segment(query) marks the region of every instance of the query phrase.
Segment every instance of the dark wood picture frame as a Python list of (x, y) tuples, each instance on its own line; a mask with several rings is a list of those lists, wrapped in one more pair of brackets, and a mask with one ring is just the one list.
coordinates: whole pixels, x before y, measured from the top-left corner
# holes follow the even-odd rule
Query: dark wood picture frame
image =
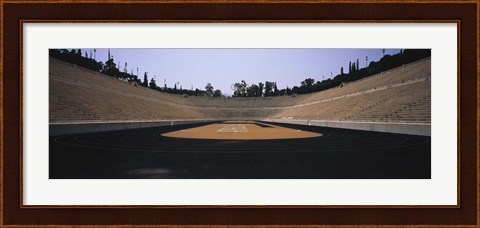
[[(182, 2), (162, 1), (110, 1), (106, 2), (85, 0), (57, 1), (0, 1), (1, 30), (0, 79), (2, 99), (1, 130), (1, 198), (0, 227), (46, 226), (50, 225), (129, 226), (136, 227), (145, 225), (162, 226), (234, 225), (287, 226), (332, 225), (361, 226), (395, 225), (460, 226), (479, 227), (479, 196), (478, 123), (478, 59), (479, 3), (475, 1), (413, 1), (359, 2), (306, 1), (300, 2), (276, 1), (229, 1)], [(458, 124), (458, 204), (454, 206), (287, 206), (157, 206), (74, 206), (55, 207), (45, 206), (24, 206), (22, 202), (22, 122), (23, 108), (22, 67), (22, 23), (27, 22), (112, 22), (116, 23), (129, 22), (267, 22), (271, 23), (294, 22), (320, 23), (325, 22), (376, 22), (410, 22), (415, 23), (438, 22), (455, 22), (458, 26)]]

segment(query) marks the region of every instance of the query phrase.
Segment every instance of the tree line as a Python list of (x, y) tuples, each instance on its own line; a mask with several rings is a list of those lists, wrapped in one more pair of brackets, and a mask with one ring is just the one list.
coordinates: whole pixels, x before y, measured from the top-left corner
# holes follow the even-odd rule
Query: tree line
[(266, 81), (265, 83), (259, 82), (261, 83), (248, 85), (247, 84), (243, 79), (240, 83), (235, 83), (232, 85), (233, 93), (232, 97), (262, 97), (278, 96), (282, 94), (283, 90), (278, 90), (277, 85), (277, 83), (275, 82)]
[[(233, 92), (232, 97), (262, 97), (285, 96), (290, 96), (298, 94), (304, 94), (321, 91), (342, 85), (348, 82), (354, 81), (376, 74), (419, 60), (431, 56), (431, 49), (402, 49), (399, 53), (392, 55), (385, 55), (377, 62), (372, 61), (364, 68), (360, 68), (360, 64), (359, 59), (349, 62), (348, 74), (341, 66), (340, 73), (329, 79), (318, 81), (312, 78), (308, 78), (300, 82), (299, 86), (288, 87), (281, 89), (277, 88), (277, 83), (273, 81), (268, 81), (250, 84), (243, 80), (232, 85)], [(207, 83), (205, 90), (195, 89), (191, 89), (177, 88), (177, 83), (173, 87), (167, 87), (166, 83), (163, 85), (158, 85), (154, 76), (148, 82), (148, 72), (144, 72), (143, 81), (138, 77), (138, 69), (136, 76), (132, 69), (130, 73), (127, 72), (127, 62), (122, 72), (115, 62), (113, 57), (108, 51), (108, 60), (104, 63), (101, 61), (97, 62), (95, 57), (96, 49), (90, 50), (89, 54), (86, 50), (82, 56), (82, 49), (49, 49), (50, 56), (121, 80), (129, 82), (135, 85), (173, 94), (179, 94), (191, 96), (199, 96), (222, 97), (222, 90), (215, 90), (211, 83)], [(365, 56), (365, 63), (368, 63), (368, 56)]]
[[(335, 77), (320, 81), (310, 78), (301, 81), (299, 86), (288, 87), (278, 90), (276, 82), (266, 81), (265, 83), (261, 82), (248, 85), (248, 83), (243, 80), (232, 85), (233, 94), (232, 97), (260, 97), (283, 96), (291, 96), (297, 94), (304, 94), (322, 91), (335, 87), (343, 85), (345, 83), (354, 81), (380, 73), (418, 60), (426, 58), (431, 56), (431, 49), (402, 49), (399, 53), (392, 55), (384, 55), (378, 62), (371, 61), (366, 68), (360, 68), (360, 60), (352, 61), (349, 62), (348, 74), (341, 66), (339, 75), (338, 73)], [(368, 56), (366, 56), (364, 61), (368, 62)]]
[(138, 77), (138, 67), (137, 70), (137, 75), (135, 75), (132, 68), (130, 73), (127, 72), (127, 63), (126, 63), (123, 71), (120, 70), (120, 64), (116, 64), (112, 55), (108, 52), (108, 57), (106, 62), (96, 61), (96, 49), (90, 50), (90, 54), (87, 50), (83, 52), (81, 49), (49, 49), (49, 56), (98, 72), (118, 79), (120, 80), (129, 82), (137, 86), (141, 86), (163, 92), (174, 94), (179, 94), (191, 96), (207, 96), (218, 97), (222, 96), (222, 92), (219, 90), (214, 90), (214, 87), (209, 83), (206, 85), (205, 90), (195, 89), (183, 89), (181, 85), (178, 89), (175, 83), (173, 88), (167, 87), (166, 83), (163, 85), (159, 85), (158, 86), (154, 76), (148, 82), (148, 72), (144, 72), (143, 81)]

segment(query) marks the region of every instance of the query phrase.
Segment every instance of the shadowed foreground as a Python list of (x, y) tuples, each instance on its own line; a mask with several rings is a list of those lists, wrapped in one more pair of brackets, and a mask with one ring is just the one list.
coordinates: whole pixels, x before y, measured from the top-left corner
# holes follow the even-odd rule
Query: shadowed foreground
[(172, 178), (195, 179), (311, 179), (427, 179), (431, 177), (431, 148), (430, 137), (364, 131), (284, 124), (274, 125), (306, 131), (320, 133), (321, 137), (294, 139), (262, 140), (225, 140), (191, 139), (164, 137), (160, 134), (206, 125), (202, 124), (193, 124), (95, 133), (50, 137), (49, 160), (50, 164), (49, 175), (50, 179), (92, 179), (96, 178), (107, 179), (151, 178), (168, 179)]

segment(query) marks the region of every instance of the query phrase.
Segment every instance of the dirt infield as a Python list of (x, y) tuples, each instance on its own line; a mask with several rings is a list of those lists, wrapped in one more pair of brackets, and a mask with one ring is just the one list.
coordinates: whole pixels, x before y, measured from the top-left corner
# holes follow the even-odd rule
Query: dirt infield
[(322, 134), (289, 128), (268, 124), (249, 121), (224, 121), (226, 122), (212, 124), (204, 126), (180, 130), (162, 134), (162, 136), (178, 138), (199, 139), (210, 139), (233, 140), (257, 140), (280, 139), (288, 139), (309, 138), (322, 136)]

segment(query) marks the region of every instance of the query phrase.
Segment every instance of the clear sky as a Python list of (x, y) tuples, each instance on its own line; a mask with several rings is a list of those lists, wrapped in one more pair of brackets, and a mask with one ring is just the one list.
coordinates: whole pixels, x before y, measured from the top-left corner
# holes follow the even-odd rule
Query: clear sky
[[(353, 62), (359, 59), (360, 67), (364, 69), (366, 62), (364, 57), (368, 56), (368, 61), (378, 61), (382, 56), (382, 49), (109, 49), (114, 59), (116, 64), (120, 63), (120, 68), (123, 72), (125, 62), (128, 62), (127, 69), (129, 74), (133, 68), (134, 75), (139, 67), (139, 77), (142, 81), (144, 72), (148, 72), (148, 79), (155, 76), (157, 85), (163, 86), (165, 80), (168, 87), (173, 87), (177, 82), (185, 89), (198, 88), (203, 90), (207, 83), (211, 83), (215, 89), (220, 89), (224, 95), (232, 95), (231, 85), (244, 79), (249, 84), (270, 81), (276, 82), (279, 89), (287, 87), (299, 86), (301, 81), (307, 78), (312, 78), (318, 81), (325, 80), (340, 73), (340, 68), (344, 67), (344, 72), (348, 73), (349, 60)], [(106, 62), (108, 49), (97, 49), (96, 60)], [(386, 49), (386, 54), (397, 54), (400, 49)], [(91, 50), (83, 48), (83, 52)]]

